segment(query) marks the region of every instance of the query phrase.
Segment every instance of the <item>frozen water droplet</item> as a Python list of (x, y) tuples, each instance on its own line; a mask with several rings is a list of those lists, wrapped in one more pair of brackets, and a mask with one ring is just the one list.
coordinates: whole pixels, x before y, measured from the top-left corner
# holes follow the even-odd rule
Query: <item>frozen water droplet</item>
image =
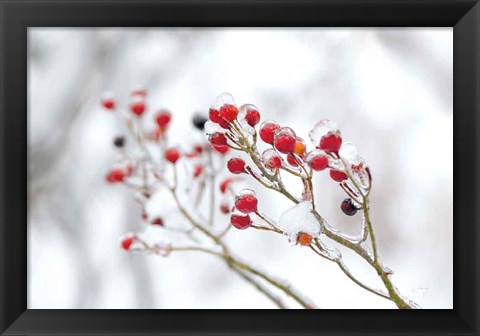
[(297, 204), (286, 211), (281, 215), (277, 225), (280, 229), (284, 231), (290, 239), (295, 241), (299, 233), (304, 232), (309, 234), (313, 237), (318, 237), (321, 231), (321, 227), (319, 221), (313, 213), (311, 203), (307, 201), (305, 201)]
[(276, 139), (283, 136), (287, 136), (293, 138), (296, 142), (297, 137), (293, 129), (289, 127), (282, 127), (276, 131), (274, 137), (275, 135), (275, 139)]
[(260, 116), (258, 112), (258, 108), (254, 105), (250, 104), (245, 104), (240, 107), (239, 110), (238, 120), (241, 127), (246, 132), (250, 135), (254, 135), (256, 131), (255, 130), (254, 126), (259, 122)]
[(333, 133), (339, 135), (341, 135), (340, 131), (336, 122), (331, 121), (326, 119), (324, 119), (317, 123), (314, 127), (309, 133), (309, 136), (312, 143), (315, 147), (319, 147), (322, 137), (328, 134), (329, 133)]
[(210, 135), (214, 133), (219, 132), (223, 133), (224, 130), (217, 124), (210, 121), (207, 121), (205, 124), (205, 129), (204, 127), (205, 133), (206, 135)]
[(339, 153), (340, 157), (346, 161), (351, 165), (357, 165), (362, 162), (366, 162), (365, 161), (358, 153), (358, 151), (356, 147), (353, 143), (349, 142), (344, 142), (341, 147), (339, 151)]
[(233, 97), (230, 93), (223, 93), (218, 96), (217, 97), (211, 107), (217, 109), (217, 110), (221, 108), (224, 105), (235, 105), (235, 103)]
[(269, 148), (262, 153), (261, 158), (262, 161), (266, 168), (267, 168), (273, 171), (274, 170), (281, 168), (282, 164), (282, 160), (283, 161), (281, 157), (276, 151), (271, 148)]

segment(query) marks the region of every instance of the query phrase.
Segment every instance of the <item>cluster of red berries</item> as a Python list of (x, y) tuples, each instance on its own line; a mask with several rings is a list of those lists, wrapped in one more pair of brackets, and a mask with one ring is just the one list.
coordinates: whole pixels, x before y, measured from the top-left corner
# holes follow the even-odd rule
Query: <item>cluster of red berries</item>
[[(289, 127), (285, 127), (272, 120), (267, 120), (260, 124), (258, 131), (259, 138), (265, 143), (271, 146), (264, 151), (259, 158), (264, 167), (272, 171), (284, 168), (288, 170), (286, 164), (299, 170), (298, 166), (308, 167), (313, 171), (318, 172), (328, 169), (330, 178), (336, 182), (341, 183), (348, 180), (347, 172), (340, 168), (340, 151), (343, 142), (340, 130), (336, 126), (336, 124), (328, 120), (321, 120), (308, 135), (316, 149), (308, 152), (304, 139), (296, 135), (295, 131)], [(220, 126), (225, 131), (217, 130), (209, 134), (209, 141), (215, 148), (242, 147), (241, 143), (236, 142), (236, 134), (242, 133), (242, 128), (248, 136), (257, 134), (255, 128), (260, 122), (261, 116), (258, 108), (250, 104), (237, 108), (232, 97), (228, 94), (221, 94), (209, 112), (210, 121)], [(252, 173), (242, 157), (233, 157), (227, 161), (227, 169), (233, 174)], [(236, 204), (236, 209), (248, 215), (232, 214), (232, 224), (236, 227), (247, 228), (251, 222), (247, 212), (243, 211)], [(348, 203), (343, 202), (341, 208), (346, 215), (353, 215), (357, 210), (354, 204), (352, 209), (347, 210)], [(281, 154), (285, 155), (284, 159)]]
[(244, 189), (235, 195), (235, 201), (234, 208), (239, 211), (232, 214), (230, 221), (233, 226), (238, 229), (245, 229), (251, 226), (252, 222), (251, 218), (249, 214), (257, 212), (258, 208), (258, 199), (255, 192), (250, 189)]
[[(119, 183), (126, 182), (126, 178), (130, 177), (137, 171), (144, 171), (139, 169), (144, 164), (142, 159), (135, 159), (125, 151), (126, 140), (126, 136), (116, 136), (113, 141), (113, 145), (120, 150), (122, 161), (106, 175), (106, 180), (110, 183)], [(204, 144), (197, 144), (188, 152), (182, 153), (175, 147), (166, 148), (163, 153), (163, 158), (165, 162), (175, 165), (183, 157), (188, 160), (189, 165), (192, 169), (192, 179), (201, 179), (204, 172), (204, 165), (208, 158), (204, 154), (206, 148)], [(147, 141), (166, 141), (165, 135), (172, 121), (172, 115), (168, 110), (160, 109), (154, 115), (152, 124), (156, 126), (154, 132), (145, 132), (141, 126), (134, 131), (144, 133), (138, 138)], [(130, 103), (126, 112), (120, 111), (115, 115), (122, 116), (126, 116), (126, 122), (131, 123), (129, 115), (140, 118), (144, 118), (147, 112), (147, 91), (143, 89), (132, 90)], [(113, 111), (119, 110), (119, 104), (113, 96), (107, 96), (102, 99), (101, 104), (106, 110)], [(164, 220), (160, 217), (156, 217), (149, 219), (144, 207), (141, 216), (143, 221), (155, 226), (164, 227)], [(198, 113), (193, 116), (192, 121), (193, 126), (199, 130), (203, 130), (207, 119)], [(129, 235), (122, 239), (121, 247), (128, 251), (137, 238), (133, 235)], [(226, 203), (221, 205), (220, 210), (224, 213), (230, 213), (230, 207)], [(227, 180), (220, 186), (224, 193), (227, 191), (227, 185), (234, 181)], [(142, 191), (142, 195), (147, 199), (152, 195), (149, 191)], [(223, 153), (227, 151), (222, 149), (217, 150)], [(132, 179), (132, 184), (136, 181)]]

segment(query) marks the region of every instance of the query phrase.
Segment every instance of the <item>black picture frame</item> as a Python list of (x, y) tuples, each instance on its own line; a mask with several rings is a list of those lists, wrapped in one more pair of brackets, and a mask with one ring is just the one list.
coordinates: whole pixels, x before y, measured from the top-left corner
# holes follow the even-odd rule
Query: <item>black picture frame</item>
[[(407, 0), (385, 1), (380, 0), (330, 1), (207, 1), (170, 1), (122, 0), (116, 1), (0, 0), (1, 45), (0, 120), (0, 217), (0, 268), (0, 334), (5, 335), (135, 335), (143, 334), (160, 335), (241, 335), (316, 335), (323, 334), (346, 335), (406, 334), (417, 335), (479, 335), (479, 162), (480, 36), (480, 5), (478, 1), (464, 0), (411, 1)], [(243, 310), (27, 310), (27, 220), (28, 198), (27, 169), (27, 27), (82, 27), (86, 26), (102, 27), (172, 27), (177, 26), (200, 27), (206, 26), (309, 27), (333, 26), (362, 27), (453, 27), (454, 43), (454, 308), (450, 310), (428, 310), (410, 311), (388, 310), (365, 311), (353, 310), (265, 311)]]

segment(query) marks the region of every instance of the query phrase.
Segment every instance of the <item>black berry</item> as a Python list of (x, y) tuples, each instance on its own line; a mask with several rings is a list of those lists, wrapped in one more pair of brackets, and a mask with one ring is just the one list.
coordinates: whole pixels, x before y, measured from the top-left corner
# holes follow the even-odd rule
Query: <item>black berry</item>
[(204, 130), (205, 123), (209, 120), (204, 116), (200, 114), (195, 114), (192, 120), (194, 127), (202, 131)]
[(341, 204), (341, 209), (346, 215), (351, 216), (355, 215), (356, 214), (358, 209), (357, 208), (353, 202), (352, 199), (348, 198), (347, 198), (343, 200)]
[(117, 136), (116, 138), (115, 136), (114, 143), (113, 141), (115, 147), (119, 148), (123, 148), (125, 145), (126, 140), (124, 136)]

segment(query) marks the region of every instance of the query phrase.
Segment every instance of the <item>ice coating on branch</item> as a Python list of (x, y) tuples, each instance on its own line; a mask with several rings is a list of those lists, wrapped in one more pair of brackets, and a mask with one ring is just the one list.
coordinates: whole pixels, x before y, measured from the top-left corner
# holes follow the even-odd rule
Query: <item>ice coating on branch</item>
[(235, 102), (232, 95), (229, 93), (223, 93), (218, 96), (217, 97), (211, 107), (216, 109), (218, 110), (224, 105), (235, 105)]
[(206, 135), (210, 135), (217, 132), (223, 133), (224, 131), (218, 124), (210, 121), (205, 122), (205, 126), (204, 130)]
[(322, 137), (330, 133), (332, 133), (340, 136), (341, 134), (340, 130), (338, 128), (338, 124), (335, 122), (325, 119), (320, 121), (319, 121), (309, 133), (309, 136), (312, 143), (315, 147), (319, 147)]
[(345, 142), (340, 149), (339, 156), (347, 163), (348, 167), (357, 183), (361, 186), (364, 191), (367, 191), (369, 187), (369, 178), (366, 170), (367, 164), (365, 160), (359, 155), (356, 147), (353, 143), (349, 142)]
[(279, 220), (277, 224), (279, 228), (285, 232), (291, 241), (296, 241), (297, 237), (299, 233), (304, 232), (309, 234), (313, 237), (318, 237), (321, 231), (321, 227), (319, 221), (312, 211), (312, 207), (310, 201), (303, 201), (292, 207), (286, 211), (281, 215)]
[(358, 153), (358, 151), (356, 147), (353, 143), (349, 142), (344, 142), (341, 147), (339, 151), (339, 156), (343, 159), (347, 161), (350, 165), (357, 165), (361, 163), (362, 161), (365, 165), (365, 161)]

